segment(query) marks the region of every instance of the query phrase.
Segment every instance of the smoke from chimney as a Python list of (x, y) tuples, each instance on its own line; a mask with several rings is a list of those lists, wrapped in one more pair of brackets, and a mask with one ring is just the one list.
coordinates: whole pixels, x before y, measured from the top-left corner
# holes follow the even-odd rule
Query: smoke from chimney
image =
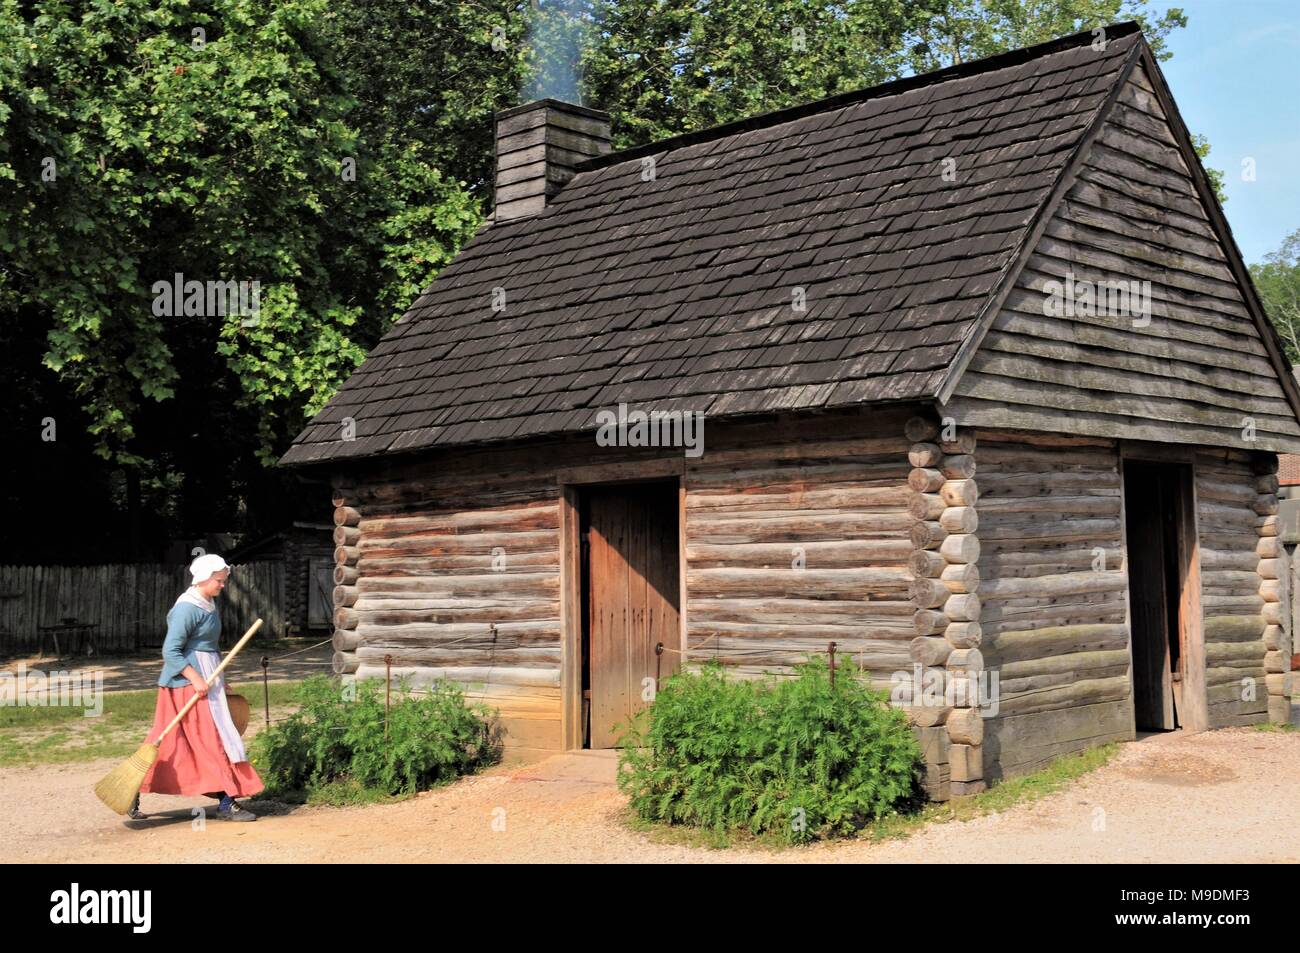
[(539, 0), (533, 10), (529, 31), (529, 47), (534, 77), (523, 92), (524, 101), (552, 99), (575, 104), (581, 102), (580, 79), (580, 62), (588, 23), (582, 18), (582, 0)]

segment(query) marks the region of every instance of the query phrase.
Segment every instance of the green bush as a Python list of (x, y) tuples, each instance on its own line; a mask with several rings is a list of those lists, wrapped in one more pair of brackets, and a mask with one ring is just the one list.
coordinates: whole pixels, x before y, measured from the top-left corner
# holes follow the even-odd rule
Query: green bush
[(639, 818), (724, 831), (747, 830), (755, 834), (775, 833), (791, 843), (851, 834), (872, 820), (916, 805), (922, 766), (920, 749), (903, 713), (888, 706), (886, 693), (873, 691), (850, 663), (838, 668), (833, 689), (825, 660), (816, 659), (797, 667), (796, 677), (736, 680), (725, 677), (721, 666), (712, 662), (699, 671), (675, 674), (664, 682), (652, 707), (641, 713), (624, 735), (618, 782)]
[(270, 793), (299, 792), (342, 781), (390, 794), (413, 793), (473, 771), (493, 760), (497, 751), (490, 712), (484, 705), (467, 705), (463, 693), (452, 684), (440, 682), (425, 695), (406, 695), (403, 685), (393, 691), (386, 737), (382, 685), (372, 680), (359, 681), (349, 693), (327, 675), (307, 679), (300, 690), (301, 708), (287, 719), (259, 734), (253, 743), (257, 767)]

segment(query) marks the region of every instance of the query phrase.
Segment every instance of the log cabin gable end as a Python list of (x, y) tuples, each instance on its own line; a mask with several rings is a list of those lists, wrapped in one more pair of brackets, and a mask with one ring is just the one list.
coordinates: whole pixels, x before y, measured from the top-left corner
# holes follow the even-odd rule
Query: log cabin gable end
[(936, 395), (939, 411), (965, 425), (1075, 433), (1131, 440), (1215, 445), (1272, 452), (1300, 450), (1300, 395), (1275, 328), (1269, 322), (1151, 49), (1142, 41), (1083, 140), (984, 317), (955, 360)]

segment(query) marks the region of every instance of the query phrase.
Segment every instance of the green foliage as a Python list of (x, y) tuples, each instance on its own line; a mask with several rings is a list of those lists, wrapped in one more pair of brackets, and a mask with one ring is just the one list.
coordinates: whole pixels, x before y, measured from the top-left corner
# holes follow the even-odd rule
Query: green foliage
[[(334, 68), (321, 36), (329, 0), (115, 0), (42, 0), (29, 4), (0, 0), (0, 179), (0, 310), (25, 313), (31, 333), (46, 337), (45, 363), (81, 401), (101, 456), (142, 467), (132, 448), (142, 403), (170, 400), (179, 387), (178, 353), (195, 337), (208, 341), (208, 360), (185, 369), (206, 379), (233, 378), (236, 400), (261, 420), (259, 453), (268, 462), (353, 369), (377, 337), (478, 226), (480, 212), (464, 186), (401, 145), (358, 137), (359, 106)], [(174, 319), (153, 313), (154, 284), (179, 274), (201, 281), (259, 281), (265, 308), (253, 327), (237, 315)]]
[(910, 807), (917, 797), (921, 765), (919, 747), (903, 713), (888, 706), (885, 693), (873, 691), (850, 662), (839, 669), (832, 689), (826, 662), (816, 658), (799, 668), (796, 677), (738, 681), (725, 677), (722, 667), (713, 662), (697, 672), (678, 673), (665, 681), (652, 707), (641, 713), (622, 740), (619, 784), (637, 815), (645, 820), (725, 831), (743, 829), (755, 834), (772, 833), (791, 842), (851, 834), (876, 819)]
[(722, 0), (705, 5), (644, 0), (595, 0), (582, 5), (590, 26), (581, 63), (582, 84), (590, 103), (612, 113), (615, 146), (630, 146), (879, 83), (898, 76), (905, 67), (904, 38), (921, 25), (924, 4), (911, 0), (812, 0)]
[(1158, 16), (1148, 13), (1148, 0), (1053, 0), (1031, 3), (1020, 0), (937, 0), (914, 37), (908, 63), (914, 72), (921, 73), (1048, 41), (1055, 38), (1132, 19), (1138, 23), (1157, 58), (1163, 61), (1173, 55), (1165, 43), (1171, 31), (1186, 26), (1188, 18), (1180, 8), (1170, 8)]
[(1251, 276), (1267, 313), (1284, 344), (1287, 358), (1292, 365), (1300, 364), (1300, 229), (1288, 236), (1278, 249), (1266, 255), (1263, 262), (1250, 266)]
[(271, 792), (294, 792), (345, 783), (390, 794), (412, 793), (472, 772), (493, 761), (496, 749), (488, 708), (467, 704), (462, 691), (448, 683), (439, 683), (425, 696), (408, 695), (400, 689), (393, 692), (386, 737), (383, 692), (374, 680), (357, 681), (351, 701), (335, 680), (319, 675), (302, 683), (300, 709), (287, 719), (259, 734), (253, 743), (257, 767)]
[[(478, 0), (474, 2), (427, 3), (416, 0), (335, 0), (321, 22), (322, 38), (347, 89), (360, 105), (354, 118), (363, 140), (416, 151), (419, 161), (467, 183), (478, 204), (484, 203), (493, 180), (494, 112), (518, 104), (528, 79), (528, 34), (532, 21), (553, 5), (547, 0), (541, 8), (529, 0)], [(410, 303), (402, 300), (395, 311)]]
[(325, 22), (326, 35), (349, 90), (363, 102), (362, 128), (387, 141), (417, 142), (430, 160), (456, 177), (487, 190), (492, 174), (492, 113), (538, 96), (568, 97), (576, 87), (582, 102), (611, 112), (615, 147), (624, 148), (985, 56), (1126, 19), (1138, 19), (1159, 58), (1168, 58), (1167, 35), (1187, 22), (1180, 9), (1148, 13), (1147, 0), (1066, 0), (1029, 4), (1016, 0), (715, 0), (707, 4), (666, 0), (491, 0), (482, 3), (429, 5), (379, 0), (337, 0)]
[(1291, 723), (1281, 724), (1265, 722), (1254, 724), (1256, 730), (1269, 733), (1295, 733), (1300, 732), (1300, 726)]
[(1208, 158), (1211, 148), (1208, 138), (1200, 134), (1192, 134), (1191, 138), (1193, 149), (1200, 160), (1217, 200), (1222, 207), (1227, 201), (1227, 197), (1224, 187), (1224, 174), (1222, 170), (1212, 168), (1204, 164)]

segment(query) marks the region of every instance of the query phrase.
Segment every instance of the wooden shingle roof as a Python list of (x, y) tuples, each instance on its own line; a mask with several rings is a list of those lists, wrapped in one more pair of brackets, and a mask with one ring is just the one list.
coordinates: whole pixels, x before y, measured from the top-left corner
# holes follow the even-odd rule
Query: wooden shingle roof
[[(1044, 206), (1142, 39), (1134, 25), (1107, 28), (1105, 50), (1096, 50), (1090, 33), (588, 161), (540, 215), (488, 226), (448, 265), (293, 443), (281, 463), (300, 464), (594, 429), (596, 413), (623, 403), (646, 410), (700, 410), (710, 417), (838, 407), (865, 402), (932, 398), (1005, 281)], [(355, 440), (340, 439), (345, 418), (355, 420)]]

